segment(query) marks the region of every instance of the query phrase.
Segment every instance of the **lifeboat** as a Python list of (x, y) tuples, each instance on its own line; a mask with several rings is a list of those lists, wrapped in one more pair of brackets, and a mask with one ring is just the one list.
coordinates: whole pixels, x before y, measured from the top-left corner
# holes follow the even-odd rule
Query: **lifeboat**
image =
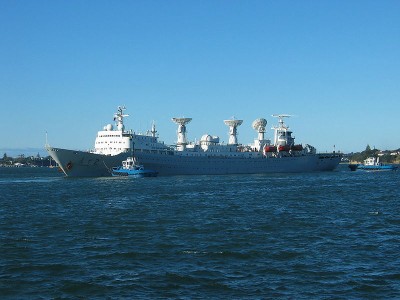
[(277, 151), (277, 147), (275, 146), (265, 146), (264, 149), (265, 152), (275, 152)]
[(279, 152), (282, 152), (291, 150), (291, 147), (289, 146), (282, 146), (282, 145), (278, 147)]
[(297, 144), (299, 145), (287, 146), (289, 145), (283, 146), (282, 145), (278, 147), (279, 152), (290, 151), (290, 150), (295, 151), (302, 151), (303, 149), (303, 148), (301, 144)]
[(303, 150), (303, 146), (300, 144), (292, 146), (291, 150), (292, 149), (294, 151), (302, 151)]

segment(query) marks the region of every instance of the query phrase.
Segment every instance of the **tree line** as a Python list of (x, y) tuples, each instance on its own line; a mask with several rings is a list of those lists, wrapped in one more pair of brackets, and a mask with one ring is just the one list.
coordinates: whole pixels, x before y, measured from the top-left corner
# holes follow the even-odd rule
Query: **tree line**
[(55, 165), (54, 159), (53, 161), (50, 156), (45, 157), (41, 157), (39, 153), (35, 156), (26, 156), (23, 154), (19, 155), (16, 157), (12, 157), (7, 155), (5, 152), (0, 160), (0, 165), (7, 166), (9, 166), (17, 164), (21, 164), (29, 166), (42, 166), (47, 167), (51, 165), (49, 164)]
[[(373, 149), (368, 145), (367, 145), (365, 150), (361, 152), (353, 153), (349, 155), (348, 156), (350, 161), (354, 162), (358, 162), (360, 163), (362, 162), (369, 157), (379, 157), (381, 163), (400, 163), (400, 149), (395, 150), (391, 151), (382, 151), (378, 149)], [(392, 155), (392, 153), (397, 153), (396, 155)]]

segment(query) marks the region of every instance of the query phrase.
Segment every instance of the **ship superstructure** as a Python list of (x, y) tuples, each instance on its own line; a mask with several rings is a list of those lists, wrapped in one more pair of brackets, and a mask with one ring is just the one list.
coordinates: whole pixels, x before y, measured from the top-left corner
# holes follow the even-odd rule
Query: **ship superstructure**
[(122, 113), (127, 109), (123, 106), (119, 106), (117, 111), (114, 115), (115, 127), (111, 124), (107, 124), (102, 131), (99, 131), (95, 140), (95, 147), (93, 153), (113, 156), (125, 152), (130, 152), (132, 147), (132, 131), (125, 131), (125, 126), (123, 121), (124, 117), (128, 117), (130, 115)]
[(113, 167), (119, 165), (121, 161), (133, 155), (138, 162), (149, 168), (157, 171), (159, 175), (218, 174), (248, 174), (257, 173), (326, 171), (335, 169), (341, 158), (341, 154), (335, 153), (317, 154), (315, 148), (309, 145), (296, 144), (292, 132), (283, 120), (290, 115), (274, 115), (278, 120), (278, 125), (273, 127), (274, 133), (273, 142), (265, 138), (267, 121), (262, 118), (257, 119), (251, 124), (258, 134), (253, 144), (245, 145), (238, 142), (238, 127), (244, 122), (235, 118), (223, 121), (229, 128), (229, 140), (228, 144), (222, 143), (217, 135), (204, 134), (198, 142), (189, 142), (187, 135), (187, 124), (193, 120), (189, 118), (172, 118), (172, 121), (178, 125), (176, 145), (170, 146), (159, 140), (154, 122), (150, 130), (145, 134), (141, 134), (131, 131), (125, 131), (123, 120), (127, 115), (123, 113), (126, 107), (118, 107), (118, 111), (114, 116), (116, 128), (109, 124), (99, 131), (95, 143), (95, 149), (90, 152), (77, 151), (55, 148), (48, 146), (46, 147), (49, 153), (67, 176), (109, 176)]

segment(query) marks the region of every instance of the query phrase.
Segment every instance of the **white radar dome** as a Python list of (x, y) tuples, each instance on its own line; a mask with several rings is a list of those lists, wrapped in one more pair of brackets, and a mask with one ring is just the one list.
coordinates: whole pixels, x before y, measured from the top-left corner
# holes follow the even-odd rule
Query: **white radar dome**
[(201, 137), (201, 141), (206, 142), (208, 142), (212, 140), (212, 137), (210, 135), (206, 134), (205, 134)]
[(108, 131), (112, 131), (113, 129), (113, 125), (111, 124), (107, 124), (106, 127), (107, 132)]
[(124, 126), (123, 124), (119, 123), (118, 126), (118, 130), (123, 131), (125, 127)]

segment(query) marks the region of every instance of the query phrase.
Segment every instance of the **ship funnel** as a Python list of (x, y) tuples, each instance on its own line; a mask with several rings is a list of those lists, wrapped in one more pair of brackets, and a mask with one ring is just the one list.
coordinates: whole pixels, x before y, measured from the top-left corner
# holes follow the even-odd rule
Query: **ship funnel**
[(238, 144), (237, 139), (237, 127), (241, 125), (243, 122), (243, 120), (238, 120), (235, 119), (231, 120), (224, 120), (224, 123), (230, 128), (229, 133), (229, 143), (227, 144), (236, 145)]
[(186, 131), (186, 124), (187, 124), (193, 119), (191, 118), (172, 118), (172, 121), (177, 124), (178, 124), (177, 139), (178, 137), (177, 142), (178, 150), (183, 150), (187, 144)]

